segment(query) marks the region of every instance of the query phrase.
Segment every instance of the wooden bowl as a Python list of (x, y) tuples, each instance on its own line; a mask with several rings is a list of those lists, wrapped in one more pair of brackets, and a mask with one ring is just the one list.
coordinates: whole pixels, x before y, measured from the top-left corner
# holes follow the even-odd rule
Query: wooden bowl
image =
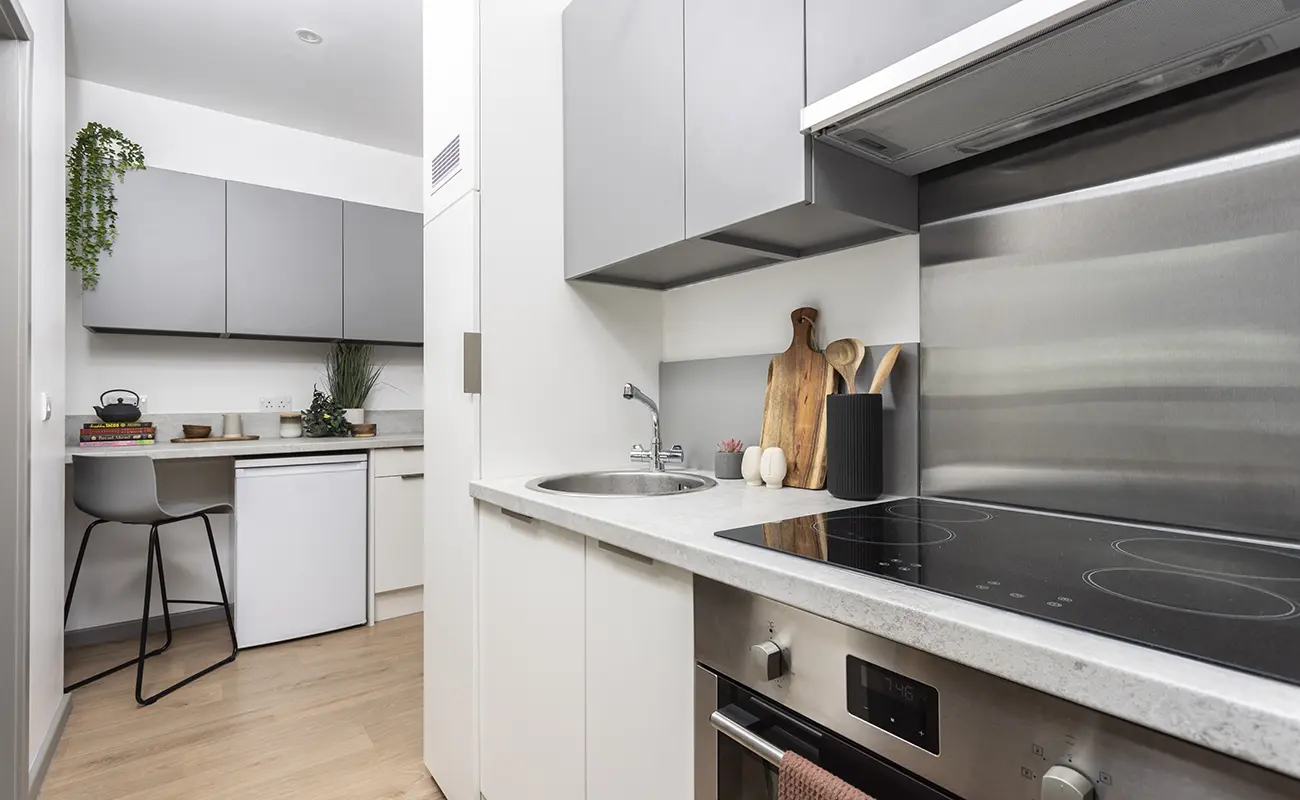
[(194, 439), (209, 438), (213, 427), (206, 425), (188, 425), (182, 425), (182, 430), (185, 438), (190, 439)]
[(375, 423), (363, 423), (359, 424), (353, 424), (351, 428), (354, 437), (368, 438), (376, 435), (377, 427)]

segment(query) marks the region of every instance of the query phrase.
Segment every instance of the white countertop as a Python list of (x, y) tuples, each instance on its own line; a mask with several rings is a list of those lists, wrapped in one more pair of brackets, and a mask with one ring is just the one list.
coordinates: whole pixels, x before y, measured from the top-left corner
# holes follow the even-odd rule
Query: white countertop
[(116, 457), (146, 455), (156, 459), (174, 459), (236, 457), (262, 455), (290, 455), (304, 453), (361, 450), (422, 446), (424, 442), (424, 433), (381, 434), (371, 438), (306, 438), (283, 439), (276, 437), (265, 437), (252, 441), (223, 441), (215, 438), (212, 442), (177, 444), (164, 441), (153, 445), (133, 447), (82, 448), (74, 445), (66, 448), (65, 463), (71, 463), (73, 454), (97, 457)]
[(677, 496), (645, 498), (590, 498), (539, 493), (525, 488), (528, 477), (472, 481), (469, 493), (479, 500), (587, 535), (711, 579), (726, 583), (1171, 735), (1300, 778), (1300, 687), (1267, 679), (875, 577), (714, 536), (714, 531), (860, 505), (817, 492), (746, 487), (741, 481), (721, 481), (716, 489)]

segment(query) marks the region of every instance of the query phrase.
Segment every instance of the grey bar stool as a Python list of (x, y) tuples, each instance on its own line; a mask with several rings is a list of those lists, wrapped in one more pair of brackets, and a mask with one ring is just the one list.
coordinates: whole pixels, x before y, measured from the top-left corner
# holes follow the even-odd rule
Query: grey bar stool
[[(79, 575), (92, 531), (105, 521), (150, 526), (139, 652), (137, 657), (66, 687), (66, 693), (133, 665), (137, 667), (135, 696), (139, 705), (148, 705), (222, 666), (235, 660), (238, 648), (231, 609), (208, 514), (232, 512), (228, 503), (159, 503), (153, 458), (146, 456), (124, 456), (102, 457), (73, 455), (74, 503), (78, 509), (95, 518), (84, 532), (65, 603), (65, 627), (68, 619)], [(142, 696), (145, 661), (171, 647), (173, 636), (169, 605), (179, 603), (224, 607), (231, 644), (229, 656), (148, 697)], [(204, 521), (221, 597), (221, 601), (173, 600), (167, 595), (159, 533), (160, 526), (197, 518)], [(146, 652), (153, 576), (156, 562), (166, 637), (161, 647)]]

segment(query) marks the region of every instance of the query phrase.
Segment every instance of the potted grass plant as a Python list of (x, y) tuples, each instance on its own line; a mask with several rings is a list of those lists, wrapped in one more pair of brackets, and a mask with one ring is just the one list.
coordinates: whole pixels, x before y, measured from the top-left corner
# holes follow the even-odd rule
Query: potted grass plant
[(326, 383), (332, 399), (345, 409), (345, 419), (352, 424), (361, 424), (364, 420), (364, 405), (370, 393), (378, 382), (385, 365), (376, 360), (373, 347), (369, 345), (346, 343), (335, 343), (326, 358), (325, 371)]

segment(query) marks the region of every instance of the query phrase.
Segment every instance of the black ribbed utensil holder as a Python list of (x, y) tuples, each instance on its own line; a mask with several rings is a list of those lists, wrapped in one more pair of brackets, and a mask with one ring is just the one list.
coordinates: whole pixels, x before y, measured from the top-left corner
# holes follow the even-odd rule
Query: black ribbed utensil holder
[(828, 396), (826, 408), (827, 416), (827, 470), (826, 485), (830, 494), (838, 498), (852, 500), (874, 500), (883, 492), (883, 399), (881, 394), (844, 394)]

